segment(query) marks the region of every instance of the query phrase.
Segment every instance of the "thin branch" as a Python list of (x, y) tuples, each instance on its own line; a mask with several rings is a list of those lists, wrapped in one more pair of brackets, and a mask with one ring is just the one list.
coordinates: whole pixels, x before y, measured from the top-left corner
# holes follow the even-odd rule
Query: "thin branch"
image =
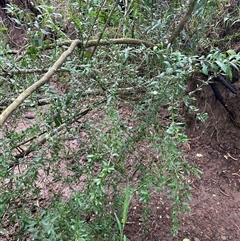
[[(145, 45), (147, 47), (152, 47), (156, 46), (156, 45), (148, 41), (136, 39), (130, 38), (120, 38), (118, 39), (100, 40), (100, 41), (98, 45), (104, 46), (103, 45), (120, 44), (124, 44), (141, 45)], [(96, 45), (97, 44), (97, 40), (90, 40), (85, 46), (85, 48), (91, 47)]]
[[(78, 47), (84, 49), (96, 46), (96, 45), (101, 46), (115, 44), (125, 44), (140, 45), (144, 45), (147, 47), (152, 47), (157, 46), (153, 43), (148, 41), (131, 38), (120, 38), (118, 39), (109, 39), (105, 40), (101, 39), (98, 44), (98, 39), (95, 39), (84, 42), (80, 40), (78, 40)], [(56, 46), (60, 47), (65, 46), (70, 46), (74, 40), (66, 40), (61, 42), (55, 43), (53, 43), (43, 47), (39, 47), (36, 49), (43, 50), (52, 49), (56, 47)], [(6, 54), (17, 54), (17, 57), (15, 57), (15, 62), (17, 62), (22, 59), (22, 57), (26, 54), (27, 50), (22, 52), (22, 55), (19, 55), (19, 51), (14, 50), (10, 50), (6, 52), (8, 53)], [(1, 57), (1, 52), (0, 55)]]
[[(11, 76), (11, 77), (17, 74), (24, 74), (22, 75), (26, 74), (41, 73), (46, 73), (48, 70), (48, 68), (38, 69), (18, 69), (18, 68), (15, 70), (4, 70), (5, 73), (7, 73), (3, 76)], [(59, 73), (66, 72), (71, 72), (70, 70), (66, 69), (59, 69), (57, 70), (55, 71), (57, 72), (61, 72)]]
[(60, 67), (67, 58), (74, 50), (79, 44), (80, 41), (78, 39), (73, 41), (72, 42), (70, 46), (60, 57), (53, 65), (45, 75), (38, 81), (29, 87), (23, 92), (4, 110), (0, 116), (0, 128), (4, 124), (6, 120), (13, 111), (28, 97), (36, 90), (47, 82), (50, 78)]
[[(4, 124), (7, 119), (14, 110), (17, 109), (20, 104), (35, 91), (47, 82), (51, 77), (61, 66), (67, 58), (67, 57), (71, 55), (75, 48), (80, 46), (81, 48), (84, 44), (78, 39), (70, 41), (68, 41), (64, 42), (70, 44), (70, 47), (64, 52), (62, 54), (49, 70), (41, 79), (29, 87), (24, 91), (4, 110), (0, 116), (0, 128)], [(99, 45), (121, 44), (144, 45), (148, 47), (152, 47), (156, 46), (152, 43), (147, 41), (129, 38), (119, 38), (121, 39), (99, 40), (90, 40), (87, 44), (86, 42), (86, 47), (89, 47)]]
[[(78, 47), (82, 48), (84, 45), (84, 48), (88, 48), (92, 47), (96, 45), (102, 46), (116, 44), (125, 44), (140, 45), (144, 45), (147, 47), (152, 47), (157, 46), (153, 43), (148, 41), (138, 39), (130, 38), (118, 38), (116, 39), (101, 39), (98, 44), (98, 41), (98, 39), (88, 40), (90, 41), (84, 42), (83, 42), (79, 40)], [(71, 45), (74, 40), (66, 40), (58, 43), (50, 44), (44, 49), (48, 49), (55, 48), (56, 46), (60, 47), (63, 46), (67, 46)]]
[(171, 43), (172, 44), (176, 39), (179, 35), (180, 33), (183, 29), (188, 20), (191, 18), (193, 10), (194, 10), (196, 3), (197, 5), (197, 0), (192, 0), (192, 1), (189, 6), (189, 10), (188, 11), (180, 22), (176, 29), (175, 30), (170, 37), (168, 41), (168, 43)]
[(94, 53), (95, 53), (98, 46), (106, 29), (109, 24), (114, 11), (117, 6), (119, 2), (120, 1), (116, 0), (114, 5), (110, 13), (103, 29), (100, 34), (96, 44), (95, 45), (90, 57), (91, 58), (93, 57)]
[[(46, 136), (46, 135), (40, 140), (36, 143), (33, 142), (33, 140), (38, 138), (45, 134), (48, 131), (44, 131), (38, 135), (31, 138), (16, 146), (15, 149), (16, 149), (25, 144), (31, 142), (30, 146), (25, 150), (18, 154), (14, 156), (16, 160), (9, 165), (9, 169), (11, 169), (17, 165), (19, 164), (19, 159), (25, 157), (34, 151), (45, 143), (46, 143), (48, 139)], [(93, 110), (94, 106), (98, 106), (107, 101), (104, 99), (100, 101), (93, 104), (85, 110), (80, 113), (79, 113), (70, 119), (69, 119), (63, 123), (58, 127), (54, 129), (50, 132), (48, 136), (53, 137), (57, 135), (59, 135), (60, 131), (61, 131), (67, 126), (69, 126), (75, 122), (80, 118), (81, 118), (89, 113), (89, 112)]]

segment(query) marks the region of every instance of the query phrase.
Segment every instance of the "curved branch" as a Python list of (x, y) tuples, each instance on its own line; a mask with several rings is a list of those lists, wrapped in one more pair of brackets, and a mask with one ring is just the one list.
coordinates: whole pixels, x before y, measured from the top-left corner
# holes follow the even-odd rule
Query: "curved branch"
[(124, 44), (141, 45), (145, 45), (147, 47), (152, 47), (156, 46), (156, 45), (150, 42), (143, 40), (136, 39), (132, 38), (121, 38), (117, 39), (113, 39), (105, 40), (101, 39), (98, 43), (98, 40), (91, 40), (86, 43), (85, 48), (91, 47), (96, 45), (97, 44), (100, 46), (106, 45), (117, 44)]
[[(70, 56), (76, 47), (83, 47), (83, 42), (78, 39), (74, 40), (68, 41), (66, 41), (61, 44), (64, 45), (70, 45), (68, 49), (64, 52), (62, 54), (59, 58), (42, 78), (29, 87), (23, 92), (4, 110), (0, 116), (0, 128), (4, 124), (6, 120), (15, 109), (17, 109), (20, 104), (35, 91), (40, 87), (46, 83), (50, 78), (61, 66), (67, 58), (69, 56)], [(144, 45), (147, 47), (152, 47), (156, 46), (152, 43), (147, 41), (129, 38), (119, 38), (121, 39), (97, 40), (91, 40), (86, 43), (84, 47), (86, 48), (98, 45), (123, 44)]]
[[(84, 48), (87, 48), (92, 47), (98, 44), (100, 46), (102, 46), (114, 44), (125, 44), (140, 45), (144, 45), (147, 47), (152, 47), (157, 46), (151, 42), (148, 41), (131, 38), (119, 38), (117, 39), (101, 39), (98, 43), (98, 39), (88, 40), (90, 41), (84, 42), (83, 42), (79, 40), (78, 47), (82, 48), (84, 45)], [(63, 41), (57, 44), (57, 46), (61, 47), (62, 46), (71, 45), (74, 40), (65, 40), (67, 41)], [(46, 49), (48, 49), (56, 47), (56, 44), (49, 44)]]
[[(78, 45), (79, 48), (86, 48), (84, 49), (91, 47), (98, 45), (98, 46), (102, 46), (114, 44), (126, 44), (139, 45), (143, 45), (147, 47), (152, 47), (157, 46), (153, 43), (148, 41), (131, 38), (121, 38), (117, 39), (109, 39), (105, 40), (101, 39), (98, 43), (98, 39), (88, 40), (90, 41), (82, 42), (80, 39), (77, 45)], [(40, 47), (37, 49), (43, 49), (45, 50), (55, 48), (56, 46), (60, 47), (64, 46), (68, 45), (67, 46), (71, 45), (74, 40), (67, 40), (57, 43), (50, 44), (45, 47)], [(9, 54), (17, 54), (16, 58), (15, 59), (16, 62), (20, 61), (25, 53), (27, 52), (23, 52), (21, 56), (19, 53), (22, 52), (22, 49), (18, 51), (14, 50), (10, 50), (6, 52)], [(1, 53), (0, 55), (1, 57)]]
[(38, 81), (29, 87), (23, 92), (4, 110), (0, 116), (0, 126), (2, 126), (11, 113), (29, 96), (36, 90), (47, 82), (50, 78), (57, 70), (63, 63), (67, 58), (74, 50), (79, 44), (82, 41), (79, 41), (78, 39), (73, 41), (72, 42), (70, 46), (60, 57), (53, 65), (45, 75)]

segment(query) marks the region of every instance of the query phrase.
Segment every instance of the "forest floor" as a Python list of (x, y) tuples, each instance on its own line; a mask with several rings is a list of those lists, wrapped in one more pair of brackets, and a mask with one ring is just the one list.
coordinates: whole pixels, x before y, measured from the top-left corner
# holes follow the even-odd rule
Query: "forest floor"
[[(189, 163), (193, 164), (201, 170), (202, 174), (200, 179), (194, 179), (191, 183), (191, 188), (192, 199), (190, 203), (191, 209), (190, 213), (180, 217), (180, 229), (177, 236), (173, 237), (170, 230), (171, 226), (171, 209), (169, 200), (164, 195), (153, 193), (151, 201), (151, 215), (146, 224), (141, 221), (141, 205), (130, 208), (128, 219), (128, 224), (125, 231), (128, 238), (135, 241), (145, 240), (158, 241), (181, 241), (185, 239), (192, 241), (219, 241), (230, 240), (235, 241), (240, 240), (240, 176), (240, 129), (238, 124), (239, 102), (239, 97), (231, 94), (221, 86), (219, 87), (229, 107), (235, 114), (235, 121), (232, 121), (227, 112), (216, 99), (209, 86), (205, 86), (202, 90), (196, 93), (196, 104), (200, 110), (209, 113), (209, 117), (205, 123), (198, 122), (190, 116), (186, 115), (187, 127), (187, 133), (189, 137), (188, 147), (183, 151), (187, 154)], [(197, 81), (197, 77), (195, 80), (190, 80), (189, 91), (193, 89)], [(239, 91), (240, 89), (237, 82), (235, 86)], [(142, 234), (144, 229), (145, 235)]]
[[(181, 241), (187, 238), (191, 241), (214, 241), (231, 240), (235, 241), (239, 240), (240, 234), (240, 151), (236, 156), (217, 147), (212, 147), (197, 141), (191, 141), (190, 146), (190, 150), (188, 150), (188, 161), (198, 167), (202, 172), (201, 179), (196, 179), (191, 183), (192, 190), (191, 212), (187, 215), (183, 215), (180, 219), (181, 226), (177, 236), (173, 237), (170, 231), (171, 225), (171, 209), (167, 198), (158, 194), (153, 194), (151, 202), (151, 216), (147, 223), (141, 222), (141, 206), (136, 206), (131, 208), (128, 218), (128, 224), (126, 228), (126, 234), (129, 239), (137, 241), (143, 240), (160, 241)], [(147, 235), (142, 235), (144, 228)]]
[[(196, 166), (202, 172), (201, 179), (196, 178), (191, 180), (191, 188), (192, 199), (190, 203), (191, 211), (187, 214), (183, 214), (180, 218), (180, 227), (178, 235), (174, 237), (171, 231), (171, 209), (170, 202), (166, 195), (153, 192), (151, 196), (150, 209), (150, 215), (145, 222), (142, 217), (143, 209), (140, 203), (135, 202), (130, 206), (127, 223), (125, 229), (125, 235), (132, 241), (190, 241), (222, 241), (227, 240), (238, 241), (240, 236), (240, 132), (240, 113), (239, 108), (240, 96), (232, 94), (219, 83), (219, 88), (229, 108), (234, 115), (234, 121), (215, 97), (209, 85), (205, 86), (194, 94), (196, 99), (195, 105), (199, 108), (199, 111), (208, 113), (208, 120), (204, 123), (196, 120), (195, 116), (184, 111), (185, 118), (187, 125), (186, 131), (189, 137), (188, 145), (183, 150), (187, 157), (188, 162)], [(69, 190), (65, 190), (61, 184), (51, 182), (51, 186), (46, 184), (45, 193), (46, 197), (42, 201), (42, 205), (46, 204), (48, 199), (49, 193), (60, 190), (65, 198), (70, 196)], [(201, 76), (194, 76), (189, 80), (188, 91), (194, 90), (201, 80)], [(240, 91), (240, 80), (234, 83), (236, 90)], [(10, 238), (3, 238), (0, 240), (13, 240)], [(127, 116), (129, 110), (126, 109), (125, 114)]]
[[(164, 194), (152, 193), (150, 207), (150, 216), (145, 223), (142, 217), (142, 208), (140, 202), (130, 206), (125, 233), (129, 240), (134, 241), (182, 241), (185, 239), (192, 241), (222, 241), (226, 240), (236, 241), (240, 240), (240, 133), (240, 97), (227, 92), (222, 86), (219, 86), (221, 92), (226, 101), (228, 106), (235, 115), (234, 122), (228, 115), (226, 111), (215, 98), (209, 86), (205, 86), (201, 91), (195, 93), (196, 100), (196, 104), (200, 112), (207, 112), (209, 116), (208, 120), (204, 123), (197, 122), (194, 116), (186, 114), (187, 129), (186, 130), (189, 137), (189, 142), (187, 147), (184, 151), (188, 157), (188, 162), (198, 167), (202, 174), (200, 179), (193, 179), (191, 183), (191, 188), (192, 199), (190, 203), (191, 209), (190, 214), (183, 214), (180, 218), (180, 227), (178, 235), (174, 237), (171, 232), (171, 209), (170, 202)], [(194, 76), (194, 79), (189, 80), (189, 91), (196, 89), (200, 76)], [(25, 40), (19, 37), (22, 33), (20, 29), (12, 38), (13, 43), (19, 39)], [(240, 79), (235, 85), (236, 89), (240, 92)], [(10, 238), (4, 238), (0, 236), (0, 240), (13, 240)], [(62, 187), (55, 184), (55, 189), (61, 189)], [(70, 194), (66, 191), (65, 198)], [(239, 28), (232, 30), (237, 32)], [(45, 194), (48, 195), (48, 189)]]
[[(227, 240), (238, 241), (240, 236), (240, 134), (240, 130), (238, 122), (240, 114), (239, 108), (240, 96), (235, 96), (230, 93), (220, 85), (219, 88), (227, 103), (232, 112), (235, 113), (235, 121), (231, 119), (226, 111), (216, 99), (210, 87), (206, 86), (200, 91), (196, 93), (196, 104), (200, 112), (206, 112), (210, 115), (205, 123), (197, 121), (195, 117), (187, 113), (184, 113), (187, 125), (186, 131), (189, 137), (189, 141), (183, 150), (187, 157), (188, 162), (196, 166), (202, 172), (201, 179), (193, 178), (191, 181), (191, 191), (192, 199), (190, 203), (191, 211), (187, 214), (183, 214), (180, 218), (180, 226), (178, 235), (174, 237), (171, 231), (171, 203), (165, 194), (160, 194), (153, 191), (151, 196), (150, 209), (150, 216), (147, 217), (147, 221), (143, 221), (143, 209), (140, 203), (135, 202), (130, 205), (127, 222), (125, 229), (125, 234), (129, 240), (134, 241), (212, 241), (222, 241)], [(54, 183), (51, 178), (42, 176), (41, 183), (45, 183), (43, 197), (40, 205), (47, 206), (48, 198), (54, 192), (61, 192), (63, 199), (68, 199), (72, 193), (60, 183)], [(199, 79), (194, 77), (194, 80), (189, 80), (189, 91), (195, 88)], [(240, 84), (236, 82), (234, 85), (239, 92), (240, 90)], [(14, 240), (9, 237), (1, 239), (0, 234), (0, 240)], [(77, 191), (81, 189), (81, 186), (76, 186)], [(126, 107), (125, 116), (129, 114)], [(69, 143), (70, 146), (75, 143)], [(13, 227), (13, 236), (15, 228)], [(44, 180), (48, 180), (46, 184)]]

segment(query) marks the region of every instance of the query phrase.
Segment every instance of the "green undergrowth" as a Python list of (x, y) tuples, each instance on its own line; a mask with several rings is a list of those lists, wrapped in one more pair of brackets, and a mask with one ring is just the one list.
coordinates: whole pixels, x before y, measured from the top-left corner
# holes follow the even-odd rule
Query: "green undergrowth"
[[(182, 152), (182, 148), (188, 141), (185, 131), (185, 123), (180, 111), (183, 103), (202, 121), (207, 115), (198, 112), (192, 96), (186, 94), (186, 82), (195, 71), (209, 74), (214, 68), (214, 75), (222, 71), (230, 76), (228, 65), (235, 66), (238, 55), (231, 51), (224, 55), (214, 49), (210, 56), (199, 58), (194, 54), (200, 37), (197, 33), (191, 44), (183, 33), (179, 38), (179, 44), (167, 45), (165, 41), (169, 35), (175, 21), (180, 18), (188, 5), (183, 6), (176, 0), (161, 8), (147, 1), (129, 2), (129, 10), (123, 15), (117, 7), (110, 16), (114, 3), (104, 4), (100, 1), (68, 1), (68, 6), (62, 2), (53, 6), (44, 4), (37, 7), (44, 15), (26, 23), (22, 14), (14, 16), (18, 25), (25, 29), (30, 42), (24, 53), (17, 61), (11, 51), (11, 46), (5, 41), (0, 48), (0, 66), (5, 70), (1, 77), (4, 80), (0, 88), (0, 101), (2, 109), (6, 108), (19, 94), (36, 81), (48, 70), (68, 46), (59, 44), (70, 36), (85, 41), (103, 36), (102, 39), (128, 37), (146, 40), (155, 44), (154, 48), (148, 48), (143, 45), (135, 46), (129, 44), (98, 46), (96, 50), (79, 48), (65, 61), (48, 83), (38, 89), (15, 110), (0, 131), (0, 212), (1, 220), (0, 235), (7, 238), (11, 235), (16, 240), (30, 239), (35, 240), (129, 240), (125, 228), (134, 201), (140, 203), (145, 211), (144, 220), (147, 224), (151, 209), (150, 203), (152, 195), (166, 194), (171, 207), (172, 231), (176, 236), (179, 226), (179, 214), (189, 212), (190, 190), (191, 178), (200, 177), (200, 171), (187, 161), (187, 156)], [(192, 25), (199, 18), (203, 18), (201, 14), (207, 14), (206, 5), (199, 4), (193, 15)], [(187, 38), (193, 33), (190, 28)], [(215, 5), (210, 6), (212, 12)]]

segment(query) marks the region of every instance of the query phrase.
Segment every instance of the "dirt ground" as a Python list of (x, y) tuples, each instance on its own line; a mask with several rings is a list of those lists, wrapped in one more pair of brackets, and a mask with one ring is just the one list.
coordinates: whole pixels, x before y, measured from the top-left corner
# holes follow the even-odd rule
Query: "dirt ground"
[[(185, 151), (188, 156), (188, 161), (198, 167), (202, 172), (201, 179), (194, 179), (191, 183), (192, 188), (191, 212), (180, 217), (180, 229), (178, 234), (175, 238), (170, 231), (171, 225), (171, 209), (169, 200), (164, 195), (152, 193), (151, 206), (151, 213), (147, 223), (143, 223), (141, 205), (132, 205), (129, 211), (128, 220), (125, 230), (126, 236), (132, 241), (215, 241), (222, 241), (227, 240), (238, 241), (240, 236), (240, 109), (239, 105), (240, 101), (240, 96), (231, 93), (219, 84), (219, 88), (226, 101), (228, 107), (234, 115), (233, 119), (226, 110), (216, 99), (209, 85), (205, 86), (199, 91), (195, 92), (196, 104), (201, 112), (207, 112), (209, 117), (205, 123), (196, 120), (195, 116), (190, 114), (185, 114), (187, 125), (187, 133), (189, 137), (189, 144)], [(25, 45), (24, 38), (19, 38), (19, 35), (25, 35), (21, 30), (15, 30), (10, 42), (15, 45), (18, 39), (22, 39), (18, 46)], [(194, 76), (189, 81), (189, 92), (196, 89), (196, 85), (201, 85), (201, 76)], [(240, 79), (234, 84), (239, 93), (240, 91)], [(0, 14), (4, 15), (5, 13), (0, 9)]]
[[(240, 101), (240, 96), (232, 94), (219, 83), (219, 88), (229, 108), (234, 115), (234, 120), (221, 104), (216, 99), (209, 85), (205, 86), (200, 90), (195, 92), (196, 104), (200, 112), (207, 112), (209, 116), (205, 123), (196, 120), (195, 116), (185, 111), (185, 117), (187, 124), (187, 133), (189, 137), (189, 141), (184, 151), (188, 157), (188, 161), (196, 166), (202, 171), (202, 175), (200, 179), (195, 178), (191, 180), (191, 187), (192, 201), (190, 202), (191, 212), (180, 217), (180, 227), (178, 235), (174, 238), (171, 232), (171, 209), (170, 202), (164, 194), (158, 194), (153, 192), (150, 207), (150, 216), (145, 223), (142, 217), (142, 209), (140, 204), (136, 203), (130, 207), (125, 233), (129, 240), (134, 241), (221, 241), (227, 240), (238, 241), (240, 236), (240, 134), (240, 130), (238, 122), (240, 119), (239, 105)], [(69, 191), (64, 189), (59, 183), (51, 183), (47, 188), (46, 197), (54, 190), (62, 190), (65, 197), (70, 196)], [(189, 80), (188, 91), (192, 92), (201, 81), (201, 76), (194, 76)], [(240, 89), (240, 85), (238, 81), (234, 84), (239, 93)], [(7, 238), (3, 240), (13, 240)]]
[[(225, 109), (216, 99), (210, 87), (204, 85), (203, 89), (195, 94), (197, 100), (196, 103), (200, 110), (207, 112), (209, 116), (206, 122), (202, 123), (195, 120), (194, 116), (186, 115), (187, 125), (187, 132), (190, 139), (188, 147), (185, 151), (187, 153), (189, 162), (197, 166), (202, 172), (201, 179), (192, 180), (192, 190), (191, 212), (187, 215), (183, 215), (180, 219), (181, 224), (179, 232), (177, 236), (173, 237), (170, 231), (171, 223), (170, 214), (171, 207), (168, 205), (169, 201), (165, 197), (158, 194), (153, 194), (151, 204), (151, 217), (148, 223), (143, 223), (140, 216), (141, 212), (141, 207), (137, 205), (130, 210), (126, 234), (130, 240), (173, 241), (181, 241), (185, 239), (192, 241), (214, 241), (231, 240), (235, 241), (239, 240), (240, 234), (240, 133), (240, 129), (238, 124), (238, 120), (240, 115), (239, 109), (240, 97), (232, 94), (219, 84), (219, 88), (229, 108), (235, 114), (235, 119), (231, 118)], [(194, 76), (189, 82), (189, 91), (193, 90), (202, 79), (198, 76)], [(234, 84), (238, 91), (240, 90), (238, 81)], [(143, 230), (145, 230), (145, 235), (141, 235)]]

